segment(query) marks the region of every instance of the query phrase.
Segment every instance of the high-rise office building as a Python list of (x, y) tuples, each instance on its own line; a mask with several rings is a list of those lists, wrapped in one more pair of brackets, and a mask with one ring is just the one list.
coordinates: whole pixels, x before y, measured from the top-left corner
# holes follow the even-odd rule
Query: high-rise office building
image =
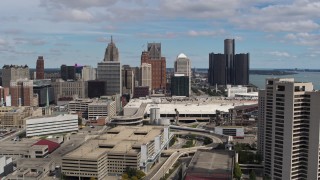
[(133, 94), (135, 83), (135, 79), (134, 72), (133, 68), (132, 68), (128, 65), (123, 65), (122, 68), (122, 93), (125, 94), (129, 94), (130, 96), (130, 98)]
[(61, 79), (66, 80), (64, 81), (71, 80), (76, 80), (76, 67), (74, 66), (68, 66), (64, 64), (62, 66), (61, 64), (60, 71)]
[(29, 68), (27, 65), (23, 66), (13, 65), (4, 65), (2, 69), (2, 86), (5, 87), (10, 87), (10, 82), (11, 80), (15, 81), (19, 79), (30, 79), (30, 75)]
[(118, 49), (113, 41), (111, 36), (111, 41), (108, 45), (106, 49), (104, 59), (102, 62), (98, 63), (97, 72), (97, 80), (104, 81), (105, 81), (105, 95), (113, 95), (118, 94), (122, 95), (122, 83), (121, 68), (121, 64), (119, 60), (119, 56)]
[(174, 73), (177, 74), (182, 74), (189, 77), (189, 93), (191, 93), (191, 79), (192, 75), (191, 68), (191, 63), (190, 59), (184, 54), (182, 53), (178, 55), (174, 63)]
[(149, 88), (149, 92), (152, 88), (152, 68), (151, 64), (146, 63), (142, 63), (141, 67), (140, 68), (140, 82), (141, 82), (140, 86), (148, 86)]
[(166, 58), (161, 56), (161, 43), (148, 43), (148, 51), (143, 51), (141, 57), (141, 64), (144, 63), (146, 63), (151, 64), (152, 70), (152, 89), (157, 90), (166, 88)]
[(38, 58), (36, 64), (36, 79), (44, 79), (44, 61), (43, 56), (38, 56)]
[(13, 79), (10, 83), (10, 87), (11, 101), (11, 105), (14, 106), (32, 106), (34, 105), (33, 100), (33, 81), (31, 80), (20, 79), (22, 80), (17, 80), (13, 81)]
[(235, 54), (235, 43), (234, 39), (225, 39), (224, 44), (224, 55), (212, 53), (209, 54), (209, 61), (208, 80), (211, 86), (218, 85), (228, 85), (226, 84), (235, 85), (249, 85), (249, 54)]
[(266, 89), (261, 93), (259, 102), (260, 108), (259, 112), (263, 118), (258, 121), (263, 121), (264, 128), (259, 129), (259, 137), (264, 140), (264, 147), (263, 154), (265, 170), (264, 171), (265, 175), (275, 180), (292, 179), (319, 179), (320, 169), (320, 153), (319, 149), (320, 145), (320, 113), (319, 109), (320, 105), (320, 91), (314, 91), (312, 83), (294, 82), (294, 79), (283, 79), (275, 78), (266, 80)]
[(235, 66), (234, 70), (235, 69), (234, 73), (235, 75), (235, 85), (248, 85), (249, 83), (249, 53), (243, 54), (245, 53), (240, 53), (242, 54), (236, 54), (235, 57), (234, 66)]
[(83, 66), (81, 76), (82, 76), (81, 78), (83, 81), (96, 80), (96, 69), (90, 66)]
[(171, 77), (171, 95), (174, 96), (185, 96), (189, 97), (190, 94), (189, 89), (189, 76), (185, 76), (184, 74), (173, 74), (175, 75)]
[(227, 83), (227, 67), (226, 55), (224, 54), (218, 54), (210, 53), (209, 56), (209, 65), (208, 76), (208, 80), (211, 85), (226, 85)]

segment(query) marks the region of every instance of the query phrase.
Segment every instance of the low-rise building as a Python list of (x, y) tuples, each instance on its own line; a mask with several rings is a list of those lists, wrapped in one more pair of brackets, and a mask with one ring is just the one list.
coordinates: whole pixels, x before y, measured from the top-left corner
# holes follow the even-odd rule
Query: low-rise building
[(226, 135), (236, 137), (244, 137), (244, 127), (240, 126), (217, 126), (219, 127), (215, 127), (215, 133), (221, 135)]
[(186, 173), (185, 180), (210, 180), (208, 179), (217, 180), (232, 180), (233, 178), (234, 156), (234, 151), (216, 150), (198, 150), (193, 157), (186, 171)]
[(88, 83), (85, 81), (64, 81), (60, 79), (55, 82), (52, 83), (52, 85), (54, 89), (55, 101), (57, 102), (59, 98), (72, 97), (70, 98), (77, 97), (82, 98), (86, 98), (88, 94), (87, 92), (88, 90)]
[(247, 93), (248, 89), (247, 91), (247, 87), (240, 86), (236, 86), (232, 87), (229, 85), (227, 87), (227, 97), (235, 97), (236, 94), (241, 93)]
[(126, 126), (118, 126), (118, 127), (108, 130), (106, 134), (100, 136), (95, 139), (90, 140), (75, 150), (63, 156), (62, 163), (62, 173), (68, 177), (87, 178), (93, 177), (96, 178), (101, 179), (108, 175), (121, 175), (126, 169), (128, 167), (136, 169), (140, 169), (147, 172), (152, 165), (157, 162), (162, 150), (167, 146), (171, 137), (168, 127), (158, 126), (144, 126), (140, 127)]
[(101, 101), (95, 101), (89, 104), (88, 105), (88, 119), (97, 119), (97, 117), (108, 117), (108, 119), (114, 117), (116, 114), (116, 102), (114, 101), (105, 101), (99, 100)]
[(54, 170), (55, 166), (55, 165), (54, 161), (50, 158), (33, 158), (29, 159), (19, 159), (17, 162), (17, 169), (6, 177), (6, 180), (33, 180), (39, 180), (43, 179), (47, 176), (50, 171)]
[(30, 119), (26, 120), (26, 135), (27, 137), (36, 136), (40, 136), (54, 134), (69, 132), (74, 131), (78, 131), (78, 115), (64, 114), (62, 115), (39, 118)]
[(2, 177), (6, 176), (11, 173), (13, 172), (13, 163), (12, 158), (4, 156), (0, 156), (0, 177)]

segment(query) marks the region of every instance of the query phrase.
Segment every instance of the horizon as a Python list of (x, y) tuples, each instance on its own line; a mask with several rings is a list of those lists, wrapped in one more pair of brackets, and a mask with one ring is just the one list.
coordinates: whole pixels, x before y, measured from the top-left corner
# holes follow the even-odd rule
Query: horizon
[(21, 2), (17, 0), (2, 0), (0, 10), (0, 21), (2, 25), (0, 29), (0, 57), (2, 64), (11, 64), (22, 65), (26, 64), (30, 67), (36, 67), (37, 56), (44, 56), (45, 68), (57, 68), (62, 64), (71, 65), (78, 64), (96, 67), (98, 62), (102, 61), (104, 53), (111, 36), (119, 50), (121, 64), (126, 64), (137, 67), (140, 63), (141, 52), (145, 50), (148, 42), (160, 42), (162, 47), (162, 56), (166, 57), (167, 67), (173, 67), (173, 63), (179, 53), (185, 53), (191, 61), (193, 67), (203, 68), (208, 67), (209, 53), (223, 53), (224, 39), (235, 39), (235, 47), (236, 53), (250, 53), (250, 69), (264, 68), (271, 69), (279, 67), (306, 69), (320, 69), (319, 59), (320, 55), (319, 47), (320, 43), (320, 20), (318, 10), (320, 2), (312, 0), (277, 1), (273, 0), (256, 1), (246, 0), (216, 0), (210, 1), (200, 0), (196, 2), (189, 0), (182, 1), (176, 0), (151, 1), (141, 0), (137, 1), (111, 0), (79, 1), (73, 0), (68, 1), (60, 0), (28, 0), (28, 2)]

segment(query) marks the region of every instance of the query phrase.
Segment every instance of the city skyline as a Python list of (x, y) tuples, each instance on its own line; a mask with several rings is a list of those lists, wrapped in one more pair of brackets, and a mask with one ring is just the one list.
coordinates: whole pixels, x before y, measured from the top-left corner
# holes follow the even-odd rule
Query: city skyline
[(162, 56), (166, 57), (167, 67), (172, 69), (176, 57), (181, 53), (186, 54), (192, 62), (192, 67), (201, 68), (208, 67), (208, 54), (212, 52), (217, 53), (223, 53), (222, 40), (230, 38), (235, 39), (236, 46), (235, 53), (245, 53), (250, 52), (250, 68), (307, 68), (320, 69), (320, 65), (317, 61), (320, 56), (320, 51), (316, 48), (320, 45), (319, 16), (318, 10), (320, 6), (320, 2), (313, 0), (297, 0), (291, 1), (285, 0), (280, 2), (273, 0), (254, 1), (250, 0), (240, 1), (228, 1), (218, 0), (210, 1), (200, 0), (196, 2), (190, 0), (182, 1), (177, 0), (151, 1), (96, 0), (92, 1), (34, 0), (23, 2), (16, 0), (2, 0), (0, 8), (0, 21), (2, 25), (0, 29), (0, 57), (2, 64), (13, 64), (22, 65), (26, 64), (31, 68), (35, 68), (37, 56), (44, 56), (45, 62), (45, 68), (58, 68), (62, 64), (71, 65), (75, 64), (96, 66), (97, 63), (103, 60), (105, 48), (110, 41), (111, 35), (119, 50), (119, 58), (122, 64), (128, 64), (132, 66), (139, 66), (142, 51), (147, 50), (146, 44), (152, 42), (162, 43)]

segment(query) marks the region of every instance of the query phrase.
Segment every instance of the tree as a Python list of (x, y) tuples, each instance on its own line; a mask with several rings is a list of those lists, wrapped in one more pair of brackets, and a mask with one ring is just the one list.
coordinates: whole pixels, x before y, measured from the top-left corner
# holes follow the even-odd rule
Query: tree
[(136, 172), (136, 176), (138, 179), (142, 179), (146, 174), (142, 171), (141, 170), (137, 170)]
[(235, 178), (239, 180), (241, 179), (242, 173), (241, 169), (238, 163), (236, 163), (234, 167), (234, 178)]
[(122, 174), (122, 180), (126, 180), (130, 178), (129, 177), (127, 173), (123, 173), (125, 174)]
[(256, 175), (254, 170), (253, 169), (250, 173), (249, 178), (251, 180), (256, 180)]
[(131, 177), (131, 180), (139, 180), (136, 176), (132, 176), (134, 177)]

